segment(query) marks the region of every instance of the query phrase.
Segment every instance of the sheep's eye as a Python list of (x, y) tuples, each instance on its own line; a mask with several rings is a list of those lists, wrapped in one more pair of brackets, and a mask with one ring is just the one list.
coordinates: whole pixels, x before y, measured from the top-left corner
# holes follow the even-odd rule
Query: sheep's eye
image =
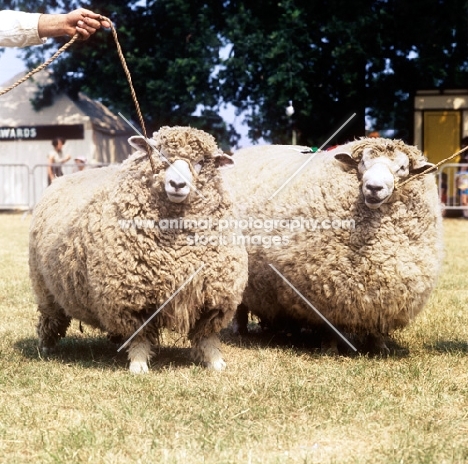
[(194, 168), (197, 173), (198, 174), (201, 170), (204, 165), (205, 161), (203, 158), (195, 163)]

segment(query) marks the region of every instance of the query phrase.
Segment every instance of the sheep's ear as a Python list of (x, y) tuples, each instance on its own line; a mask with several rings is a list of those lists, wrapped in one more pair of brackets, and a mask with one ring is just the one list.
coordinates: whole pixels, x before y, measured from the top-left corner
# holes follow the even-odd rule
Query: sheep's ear
[(412, 175), (423, 173), (430, 173), (435, 171), (432, 168), (436, 167), (433, 163), (425, 162), (424, 163), (410, 169), (409, 174)]
[(344, 164), (351, 167), (357, 168), (358, 164), (358, 161), (353, 158), (350, 154), (346, 152), (342, 152), (335, 155), (334, 154), (335, 159)]
[(226, 168), (233, 167), (235, 163), (233, 158), (225, 153), (219, 152), (214, 155), (215, 165), (215, 167), (220, 168)]
[(154, 148), (150, 140), (145, 138), (141, 136), (133, 136), (128, 139), (128, 143), (132, 146), (138, 150), (146, 152), (147, 151), (147, 147), (150, 147), (150, 149)]

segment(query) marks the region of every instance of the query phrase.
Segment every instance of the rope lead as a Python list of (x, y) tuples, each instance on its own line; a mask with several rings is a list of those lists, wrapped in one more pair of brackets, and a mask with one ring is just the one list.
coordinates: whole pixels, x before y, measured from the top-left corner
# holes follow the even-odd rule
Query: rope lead
[(49, 65), (56, 59), (65, 51), (81, 36), (77, 33), (51, 57), (45, 62), (26, 74), (26, 75), (10, 86), (0, 91), (0, 96), (1, 96), (7, 93), (24, 82), (35, 74), (47, 67)]
[[(104, 16), (100, 16), (100, 21), (106, 21), (110, 24), (113, 37), (116, 44), (118, 54), (130, 87), (131, 95), (134, 102), (144, 137), (147, 139), (146, 129), (136, 94), (132, 82), (131, 75), (128, 69), (124, 55), (121, 48), (115, 28), (111, 20)], [(45, 62), (26, 74), (26, 75), (10, 86), (4, 89), (0, 90), (0, 96), (4, 95), (26, 81), (28, 79), (48, 66), (54, 61), (74, 43), (80, 36), (77, 32), (69, 41), (65, 44), (51, 57)], [(146, 145), (147, 152), (153, 173), (156, 174), (156, 169), (149, 144)]]
[(456, 152), (447, 158), (444, 159), (438, 163), (422, 172), (418, 174), (416, 174), (406, 179), (399, 184), (399, 187), (401, 187), (412, 180), (427, 174), (430, 172), (437, 170), (439, 166), (448, 161), (451, 160), (460, 154), (468, 150), (468, 146)]

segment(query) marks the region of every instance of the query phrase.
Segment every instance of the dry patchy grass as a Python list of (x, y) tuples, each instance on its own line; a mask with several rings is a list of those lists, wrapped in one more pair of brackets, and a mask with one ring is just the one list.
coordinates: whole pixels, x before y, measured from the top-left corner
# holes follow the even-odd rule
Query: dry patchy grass
[(103, 335), (86, 327), (82, 334), (76, 321), (54, 356), (44, 360), (37, 350), (35, 330), (36, 314), (28, 279), (27, 250), (29, 216), (2, 214), (0, 218), (0, 331), (0, 462), (11, 463), (35, 462), (48, 463), (77, 462), (107, 463), (148, 462), (173, 463), (451, 463), (468, 461), (468, 316), (466, 309), (468, 268), (468, 220), (445, 219), (446, 253), (444, 273), (424, 312), (406, 329), (396, 334), (397, 354), (387, 359), (361, 356), (330, 358), (301, 342), (261, 335), (238, 338), (224, 334), (224, 349), (229, 369), (220, 375), (191, 364), (186, 342), (169, 334), (147, 376), (132, 376), (127, 370), (125, 355), (119, 354)]

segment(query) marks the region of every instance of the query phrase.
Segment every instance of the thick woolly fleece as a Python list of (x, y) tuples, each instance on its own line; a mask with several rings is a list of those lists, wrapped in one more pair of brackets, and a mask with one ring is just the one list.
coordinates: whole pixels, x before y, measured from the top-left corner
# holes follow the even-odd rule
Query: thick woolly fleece
[[(333, 158), (335, 152), (320, 152), (314, 155), (299, 153), (304, 147), (280, 146), (256, 146), (243, 149), (234, 154), (237, 171), (223, 174), (238, 209), (237, 217), (257, 221), (257, 229), (248, 231), (251, 236), (278, 236), (277, 245), (258, 245), (259, 239), (249, 246), (249, 281), (242, 301), (249, 309), (267, 323), (290, 321), (307, 325), (323, 322), (269, 266), (273, 265), (334, 325), (357, 335), (386, 335), (398, 328), (406, 326), (423, 308), (436, 284), (442, 261), (442, 223), (439, 200), (434, 175), (425, 175), (409, 182), (400, 189), (397, 185), (390, 201), (374, 211), (365, 205), (357, 172)], [(417, 148), (386, 139), (361, 139), (344, 147), (358, 161), (364, 148), (372, 146), (375, 152), (392, 157), (396, 148), (409, 156), (411, 167), (417, 167), (426, 160)], [(277, 195), (273, 196), (286, 180), (310, 157), (314, 157)], [(293, 220), (314, 220), (317, 227), (303, 222), (302, 230), (292, 230), (298, 223), (287, 222)], [(278, 220), (277, 225), (270, 230), (268, 220)], [(260, 229), (262, 222), (268, 226)]]
[[(247, 252), (242, 246), (194, 246), (186, 240), (191, 231), (179, 229), (160, 229), (157, 225), (161, 219), (219, 219), (232, 216), (232, 202), (224, 187), (213, 155), (219, 151), (213, 138), (201, 130), (179, 127), (163, 127), (153, 136), (157, 146), (169, 160), (179, 157), (191, 161), (204, 159), (204, 165), (193, 184), (203, 197), (192, 190), (187, 201), (177, 204), (168, 201), (164, 188), (164, 176), (167, 164), (153, 154), (157, 171), (154, 177), (147, 154), (136, 152), (121, 165), (85, 171), (57, 179), (47, 190), (34, 211), (30, 231), (30, 275), (40, 314), (38, 332), (44, 347), (53, 346), (64, 333), (72, 317), (115, 336), (130, 337), (200, 266), (205, 265), (194, 279), (141, 331), (140, 337), (156, 344), (160, 327), (168, 327), (190, 335), (192, 342), (215, 334), (228, 325), (241, 299), (247, 280)], [(136, 218), (154, 222), (155, 227), (138, 228), (122, 225), (121, 220), (131, 221)]]

